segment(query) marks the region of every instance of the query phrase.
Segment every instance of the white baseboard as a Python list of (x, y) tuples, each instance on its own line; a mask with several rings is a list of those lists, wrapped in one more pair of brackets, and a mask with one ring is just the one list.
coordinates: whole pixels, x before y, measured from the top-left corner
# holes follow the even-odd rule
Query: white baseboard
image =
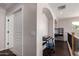
[(0, 49), (0, 51), (6, 50), (4, 49)]
[(60, 41), (67, 41), (65, 40), (57, 40)]

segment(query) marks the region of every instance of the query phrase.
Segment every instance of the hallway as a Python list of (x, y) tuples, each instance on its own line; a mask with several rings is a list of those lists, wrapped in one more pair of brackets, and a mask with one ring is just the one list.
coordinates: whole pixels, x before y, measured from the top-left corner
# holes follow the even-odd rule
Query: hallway
[(52, 49), (51, 52), (49, 49), (45, 49), (44, 52), (44, 56), (70, 56), (69, 50), (68, 49), (67, 42), (56, 40), (55, 43), (55, 54)]

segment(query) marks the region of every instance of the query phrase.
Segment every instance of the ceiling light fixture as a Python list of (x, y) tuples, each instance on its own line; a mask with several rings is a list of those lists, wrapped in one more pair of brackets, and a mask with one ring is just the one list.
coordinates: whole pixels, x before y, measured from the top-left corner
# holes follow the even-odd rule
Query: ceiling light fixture
[(58, 6), (58, 10), (62, 10), (66, 8), (66, 5), (60, 5), (62, 6)]

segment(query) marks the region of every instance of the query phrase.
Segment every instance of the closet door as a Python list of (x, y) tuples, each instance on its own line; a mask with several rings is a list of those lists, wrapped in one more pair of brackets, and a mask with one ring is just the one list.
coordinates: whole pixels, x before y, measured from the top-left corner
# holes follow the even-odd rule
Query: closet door
[(20, 10), (15, 13), (14, 14), (14, 47), (16, 55), (22, 55), (22, 11)]

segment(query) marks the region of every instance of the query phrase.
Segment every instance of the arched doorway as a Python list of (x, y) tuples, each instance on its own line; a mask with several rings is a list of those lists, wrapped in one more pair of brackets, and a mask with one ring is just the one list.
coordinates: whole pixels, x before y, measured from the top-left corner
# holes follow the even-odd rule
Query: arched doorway
[(44, 7), (43, 12), (46, 16), (48, 20), (48, 35), (53, 37), (53, 17), (49, 9), (47, 8), (45, 8)]
[[(47, 26), (48, 32), (48, 33), (46, 37), (45, 38), (46, 42), (46, 46), (43, 51), (43, 55), (45, 56), (46, 55), (50, 55), (50, 51), (52, 48), (54, 52), (55, 43), (54, 36), (54, 21), (53, 16), (51, 12), (48, 8), (43, 8), (43, 13), (46, 17), (48, 22), (47, 24), (48, 28)], [(43, 39), (43, 41), (44, 41), (44, 40)], [(45, 44), (44, 45), (45, 47)], [(49, 48), (49, 46), (50, 46), (50, 47)]]

